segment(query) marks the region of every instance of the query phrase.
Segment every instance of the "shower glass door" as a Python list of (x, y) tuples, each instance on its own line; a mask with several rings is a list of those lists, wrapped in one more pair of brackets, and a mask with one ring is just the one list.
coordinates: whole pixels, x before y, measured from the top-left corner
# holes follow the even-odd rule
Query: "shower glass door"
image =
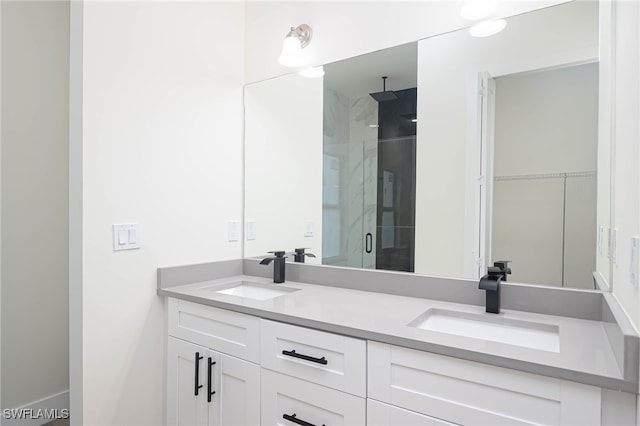
[(323, 254), (322, 263), (327, 265), (363, 268), (376, 268), (376, 216), (378, 141), (378, 104), (367, 94), (352, 94), (330, 87), (325, 80), (323, 99), (323, 219), (322, 234)]
[(331, 265), (374, 269), (376, 265), (376, 248), (377, 234), (376, 229), (377, 169), (377, 141), (359, 141), (344, 143), (332, 143), (325, 138), (323, 165), (323, 256), (322, 263)]

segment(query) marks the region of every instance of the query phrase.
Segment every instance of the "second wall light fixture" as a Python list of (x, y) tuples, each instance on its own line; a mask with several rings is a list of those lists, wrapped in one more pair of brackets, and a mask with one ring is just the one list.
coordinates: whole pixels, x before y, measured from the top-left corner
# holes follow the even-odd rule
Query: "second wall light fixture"
[(312, 30), (310, 26), (306, 24), (302, 24), (297, 27), (291, 27), (283, 42), (282, 51), (277, 61), (282, 65), (288, 67), (299, 67), (304, 65), (304, 59), (302, 53), (302, 49), (308, 45), (312, 36)]

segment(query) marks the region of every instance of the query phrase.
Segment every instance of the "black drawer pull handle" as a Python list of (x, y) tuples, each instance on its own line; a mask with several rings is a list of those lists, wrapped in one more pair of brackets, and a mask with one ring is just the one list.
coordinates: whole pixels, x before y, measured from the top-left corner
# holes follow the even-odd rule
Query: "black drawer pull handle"
[[(313, 424), (297, 418), (295, 413), (291, 415), (285, 414), (282, 416), (284, 419), (292, 422), (302, 426), (316, 426)], [(321, 426), (325, 426), (324, 424)]]
[(211, 390), (213, 386), (212, 375), (212, 367), (217, 363), (213, 361), (211, 357), (208, 357), (208, 383), (207, 402), (211, 403), (210, 402), (212, 401), (212, 397), (216, 392)]
[(199, 361), (204, 357), (200, 356), (199, 352), (195, 352), (195, 376), (194, 395), (198, 397), (199, 389), (203, 387), (203, 385), (199, 384), (199, 366), (200, 362)]
[(325, 365), (329, 364), (328, 363), (328, 361), (324, 358), (326, 357), (318, 358), (317, 358), (306, 355), (296, 353), (295, 350), (289, 351), (283, 350), (282, 353), (284, 355), (293, 357)]

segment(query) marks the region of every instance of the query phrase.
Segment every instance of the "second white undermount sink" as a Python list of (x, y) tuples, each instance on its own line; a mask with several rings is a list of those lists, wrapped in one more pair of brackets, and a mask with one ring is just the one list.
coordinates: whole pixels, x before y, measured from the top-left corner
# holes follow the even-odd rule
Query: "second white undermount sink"
[(559, 329), (557, 325), (504, 318), (495, 314), (478, 314), (431, 308), (407, 325), (409, 326), (427, 330), (507, 344), (554, 352), (559, 352), (560, 346)]
[(294, 292), (300, 289), (273, 284), (267, 284), (248, 281), (238, 281), (223, 285), (219, 285), (203, 288), (203, 289), (222, 294), (263, 301)]

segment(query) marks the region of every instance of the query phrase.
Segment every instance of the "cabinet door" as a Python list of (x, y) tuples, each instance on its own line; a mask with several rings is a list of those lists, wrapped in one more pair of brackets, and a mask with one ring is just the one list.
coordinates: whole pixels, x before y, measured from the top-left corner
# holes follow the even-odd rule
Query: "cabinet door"
[(367, 426), (456, 426), (452, 423), (446, 422), (442, 420), (390, 405), (379, 402), (368, 398), (367, 403)]
[(364, 425), (366, 416), (365, 399), (312, 383), (262, 368), (261, 379), (261, 424), (287, 426), (305, 425), (350, 426)]
[(212, 396), (212, 402), (209, 408), (209, 424), (213, 426), (254, 426), (260, 424), (260, 367), (255, 364), (210, 350), (210, 356), (215, 363), (212, 367), (212, 390), (216, 392)]
[(177, 339), (169, 337), (167, 352), (167, 421), (167, 425), (207, 425), (208, 419), (208, 409), (206, 395), (206, 362), (209, 351), (203, 347)]

